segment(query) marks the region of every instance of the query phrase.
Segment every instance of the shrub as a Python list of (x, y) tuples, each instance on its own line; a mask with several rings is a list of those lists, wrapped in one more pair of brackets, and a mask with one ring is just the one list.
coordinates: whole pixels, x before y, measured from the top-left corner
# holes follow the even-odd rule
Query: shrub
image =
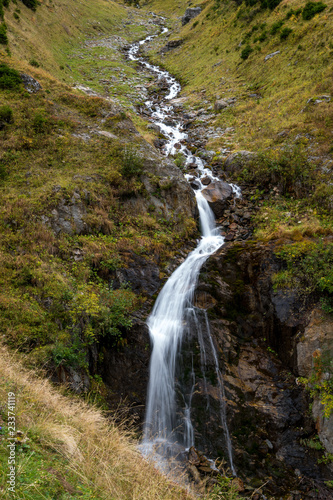
[(274, 10), (281, 2), (281, 0), (266, 0), (267, 9), (268, 7), (270, 10)]
[(49, 122), (47, 118), (41, 113), (36, 113), (33, 120), (33, 128), (36, 133), (44, 133), (47, 131), (48, 131), (49, 126)]
[(2, 159), (0, 159), (0, 181), (5, 180), (8, 175), (7, 166), (6, 162)]
[(20, 87), (22, 83), (22, 80), (20, 76), (19, 72), (13, 69), (9, 68), (9, 66), (3, 63), (1, 64), (0, 65), (0, 89), (16, 89)]
[(313, 2), (309, 1), (311, 2), (307, 2), (302, 12), (302, 16), (304, 20), (309, 20), (313, 18), (316, 14), (321, 12), (328, 6), (321, 1), (317, 2)]
[(35, 59), (31, 59), (29, 62), (30, 65), (37, 68), (41, 66), (40, 65)]
[(280, 20), (274, 23), (273, 24), (270, 31), (271, 35), (275, 35), (277, 33), (284, 23), (284, 21), (282, 20)]
[(2, 23), (0, 26), (0, 44), (7, 45), (8, 43), (7, 31), (7, 27), (5, 23)]
[(242, 51), (240, 55), (240, 57), (244, 60), (248, 59), (249, 56), (253, 50), (248, 44)]
[(264, 42), (267, 38), (267, 34), (265, 30), (260, 36), (258, 39), (260, 42)]
[(7, 105), (5, 105), (0, 107), (0, 121), (7, 123), (13, 123), (13, 112), (11, 108)]
[(291, 34), (293, 30), (287, 27), (283, 29), (280, 34), (280, 39), (283, 40), (287, 39), (289, 35), (290, 34)]
[(315, 166), (309, 162), (305, 151), (300, 148), (294, 147), (281, 150), (274, 150), (259, 154), (253, 161), (251, 168), (245, 168), (240, 177), (247, 182), (251, 182), (266, 189), (272, 188), (273, 186), (278, 188), (282, 195), (291, 196), (298, 198), (302, 198), (311, 192), (313, 188), (315, 177)]
[(136, 149), (130, 146), (124, 148), (122, 156), (122, 162), (120, 170), (121, 174), (125, 177), (132, 177), (140, 175), (143, 169), (143, 161), (141, 155), (139, 155)]
[(22, 3), (27, 7), (35, 11), (38, 5), (38, 0), (22, 0)]

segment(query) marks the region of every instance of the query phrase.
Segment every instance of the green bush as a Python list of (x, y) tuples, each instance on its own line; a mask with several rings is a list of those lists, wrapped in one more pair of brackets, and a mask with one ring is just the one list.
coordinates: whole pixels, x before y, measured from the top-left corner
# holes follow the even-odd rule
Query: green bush
[(31, 59), (29, 62), (30, 65), (37, 68), (41, 66), (40, 65), (35, 59)]
[(240, 55), (240, 57), (244, 60), (248, 59), (249, 56), (253, 50), (248, 44), (242, 51)]
[(142, 158), (138, 153), (136, 149), (130, 146), (124, 148), (122, 156), (122, 162), (120, 172), (124, 177), (131, 177), (138, 176), (142, 173), (143, 167), (143, 162)]
[(287, 27), (286, 27), (281, 31), (280, 36), (281, 41), (287, 39), (290, 34), (291, 34), (293, 30)]
[(309, 20), (313, 18), (316, 14), (321, 12), (328, 6), (321, 1), (317, 2), (313, 2), (309, 1), (311, 2), (307, 2), (303, 10), (302, 15), (303, 19), (305, 20)]
[(48, 131), (49, 127), (49, 122), (47, 118), (41, 113), (36, 113), (33, 120), (33, 124), (32, 125), (35, 132), (36, 133), (44, 133)]
[(0, 121), (7, 123), (13, 123), (13, 112), (11, 108), (7, 105), (5, 105), (0, 107)]
[(1, 159), (0, 160), (0, 181), (4, 180), (8, 176), (7, 165), (5, 161)]
[(34, 11), (35, 11), (38, 5), (38, 0), (22, 0), (22, 3)]
[(314, 183), (317, 178), (315, 165), (309, 162), (306, 151), (299, 147), (292, 147), (280, 150), (274, 150), (258, 154), (249, 168), (244, 168), (240, 175), (240, 179), (246, 182), (250, 182), (265, 189), (270, 189), (277, 186), (282, 195), (298, 198), (303, 198), (311, 192), (312, 192)]
[(270, 10), (274, 10), (281, 2), (281, 0), (266, 0), (266, 3), (265, 1), (267, 8), (269, 8)]
[(323, 240), (316, 242), (305, 240), (300, 242), (283, 246), (275, 253), (281, 260), (286, 268), (273, 276), (273, 283), (280, 288), (292, 286), (307, 294), (314, 294), (320, 299), (331, 300), (333, 297), (333, 243)]
[(267, 38), (267, 34), (265, 30), (259, 37), (258, 39), (260, 42), (264, 42)]
[(0, 44), (7, 45), (8, 43), (7, 31), (7, 27), (5, 23), (2, 23), (0, 26)]
[(271, 35), (275, 35), (277, 33), (284, 23), (284, 21), (282, 20), (280, 20), (276, 22), (272, 25), (270, 32)]
[(22, 84), (22, 80), (20, 76), (19, 72), (13, 69), (9, 68), (9, 66), (3, 63), (1, 64), (0, 65), (0, 89), (18, 89)]

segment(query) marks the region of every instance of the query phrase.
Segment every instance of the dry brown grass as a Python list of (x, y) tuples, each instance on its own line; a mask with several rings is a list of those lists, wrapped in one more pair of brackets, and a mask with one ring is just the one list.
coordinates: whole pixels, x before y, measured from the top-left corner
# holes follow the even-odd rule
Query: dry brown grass
[(0, 380), (6, 381), (6, 385), (1, 382), (0, 389), (1, 400), (5, 400), (8, 387), (15, 391), (17, 404), (16, 410), (20, 427), (25, 433), (29, 431), (37, 434), (43, 446), (53, 449), (68, 460), (70, 470), (80, 476), (80, 481), (91, 486), (99, 499), (145, 499), (163, 499), (167, 500), (193, 498), (190, 494), (176, 485), (170, 483), (146, 461), (140, 455), (130, 431), (120, 430), (96, 408), (80, 400), (61, 395), (46, 379), (39, 378), (32, 372), (24, 368), (16, 356), (0, 344)]

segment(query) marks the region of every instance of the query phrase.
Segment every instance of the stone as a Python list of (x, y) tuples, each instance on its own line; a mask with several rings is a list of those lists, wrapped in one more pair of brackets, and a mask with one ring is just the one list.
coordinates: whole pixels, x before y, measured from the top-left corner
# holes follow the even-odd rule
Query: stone
[(196, 180), (190, 180), (190, 185), (193, 189), (197, 190), (201, 188), (201, 186), (199, 180), (194, 179)]
[(187, 8), (183, 17), (182, 18), (182, 26), (183, 26), (189, 22), (194, 18), (198, 16), (201, 12), (202, 11), (201, 7), (197, 7), (193, 8)]
[(220, 99), (220, 100), (215, 101), (214, 108), (214, 110), (218, 112), (219, 111), (228, 107), (229, 105), (228, 101), (224, 99)]
[(39, 82), (29, 75), (25, 74), (26, 73), (21, 73), (20, 76), (23, 82), (24, 88), (30, 93), (36, 93), (40, 90), (42, 90), (42, 87)]
[(118, 139), (116, 135), (112, 134), (111, 132), (100, 130), (96, 130), (96, 134), (97, 134), (104, 137), (111, 139)]
[(252, 152), (243, 150), (231, 154), (227, 158), (224, 163), (224, 169), (226, 173), (233, 174), (239, 172), (242, 168), (253, 160), (256, 156), (256, 154)]
[(212, 181), (210, 177), (207, 176), (201, 179), (202, 184), (206, 186), (210, 184)]
[(160, 52), (163, 53), (167, 52), (171, 50), (180, 46), (184, 41), (183, 39), (178, 39), (180, 40), (172, 40), (168, 41), (166, 45), (162, 48)]
[(265, 62), (275, 56), (281, 53), (279, 52), (281, 51), (277, 51), (275, 52), (270, 54), (266, 56), (264, 60)]
[(225, 209), (229, 206), (227, 201), (232, 197), (232, 190), (231, 186), (227, 183), (222, 181), (216, 181), (209, 184), (206, 188), (202, 190), (202, 194), (208, 202), (216, 217), (222, 217)]

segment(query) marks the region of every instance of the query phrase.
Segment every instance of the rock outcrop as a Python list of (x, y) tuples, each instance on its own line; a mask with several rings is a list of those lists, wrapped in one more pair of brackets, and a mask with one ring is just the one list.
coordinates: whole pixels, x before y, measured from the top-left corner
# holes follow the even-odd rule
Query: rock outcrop
[(232, 195), (232, 190), (231, 185), (227, 183), (222, 181), (216, 181), (210, 183), (207, 187), (202, 190), (202, 194), (208, 202), (210, 207), (214, 213), (216, 217), (222, 217), (225, 209), (228, 207), (228, 201)]
[(194, 8), (190, 8), (186, 9), (184, 16), (182, 18), (182, 23), (183, 27), (185, 25), (200, 14), (202, 10), (201, 7), (196, 7)]

